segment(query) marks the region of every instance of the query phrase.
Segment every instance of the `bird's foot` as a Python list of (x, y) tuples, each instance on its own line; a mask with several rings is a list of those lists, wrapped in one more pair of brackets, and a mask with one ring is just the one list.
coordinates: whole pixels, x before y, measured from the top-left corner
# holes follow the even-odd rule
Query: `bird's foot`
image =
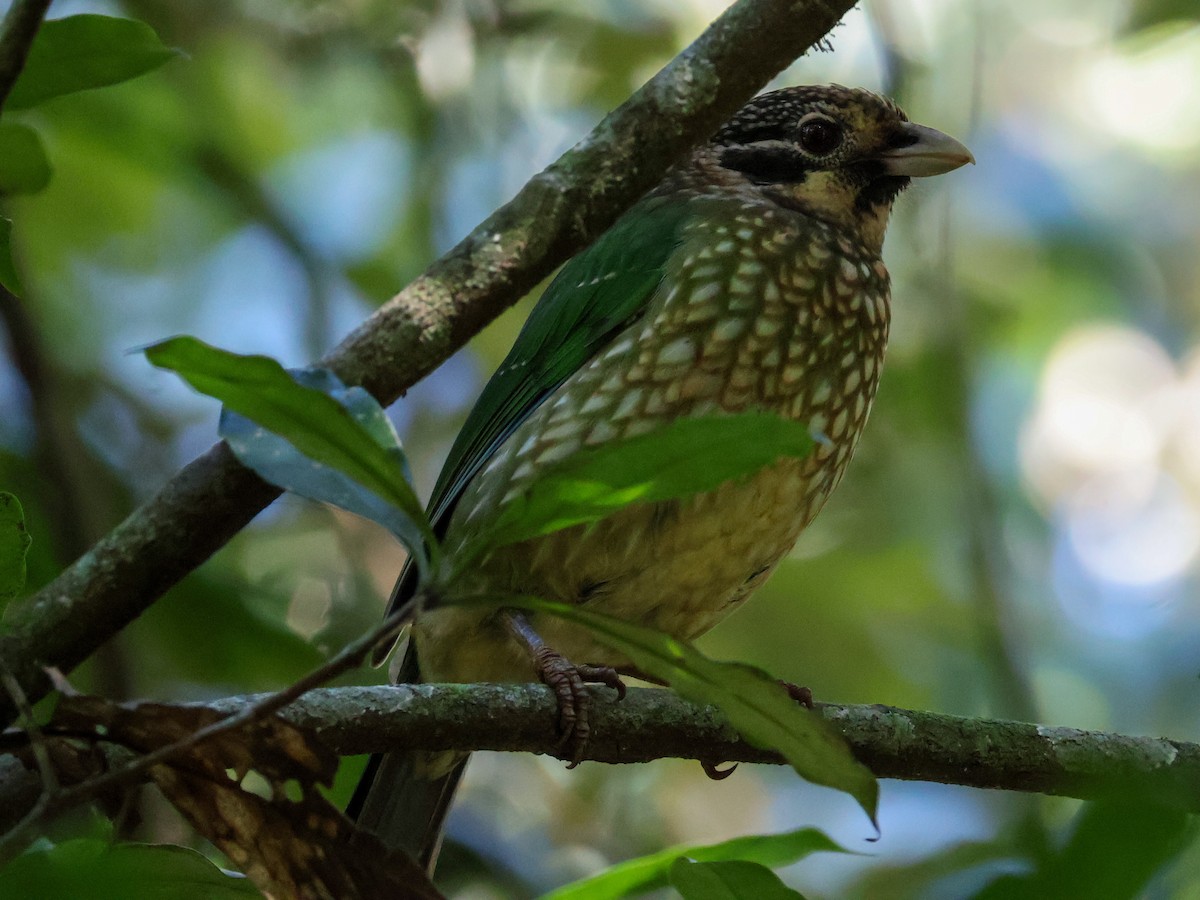
[(560, 748), (569, 748), (571, 761), (568, 768), (575, 768), (582, 760), (590, 735), (590, 710), (591, 696), (586, 687), (588, 683), (602, 684), (615, 690), (619, 701), (625, 697), (626, 687), (615, 668), (608, 666), (573, 664), (556, 651), (543, 645), (534, 652), (534, 660), (540, 679), (554, 691), (558, 703), (559, 727), (561, 735)]
[(528, 652), (540, 679), (556, 694), (559, 717), (559, 729), (562, 736), (559, 747), (563, 749), (569, 748), (570, 768), (574, 768), (582, 761), (590, 734), (589, 716), (591, 696), (586, 686), (589, 682), (601, 684), (616, 690), (619, 700), (625, 697), (626, 687), (617, 670), (610, 666), (573, 664), (560, 653), (547, 646), (524, 613), (517, 610), (507, 609), (501, 611), (501, 617), (511, 634)]

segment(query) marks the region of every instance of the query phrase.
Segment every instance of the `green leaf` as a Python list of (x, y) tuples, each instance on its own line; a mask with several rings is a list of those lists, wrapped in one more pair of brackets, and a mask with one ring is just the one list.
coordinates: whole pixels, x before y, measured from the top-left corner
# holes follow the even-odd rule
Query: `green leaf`
[(0, 284), (11, 293), (18, 296), (24, 293), (12, 256), (12, 221), (6, 218), (0, 217)]
[(51, 168), (40, 139), (35, 131), (23, 125), (8, 123), (0, 123), (0, 195), (25, 194), (37, 193), (46, 187), (51, 177)]
[(756, 863), (741, 861), (707, 862), (695, 862), (679, 858), (670, 868), (670, 884), (677, 889), (685, 900), (797, 900), (803, 900), (802, 894), (786, 886), (770, 869)]
[(141, 21), (91, 14), (46, 21), (41, 27), (31, 48), (23, 70), (6, 102), (6, 109), (15, 110), (30, 108), (58, 96), (119, 83), (154, 70), (180, 53), (162, 44), (152, 28)]
[(1049, 897), (1085, 897), (1091, 900), (1130, 900), (1144, 896), (1147, 884), (1159, 869), (1186, 846), (1189, 835), (1189, 816), (1180, 810), (1145, 802), (1118, 800), (1089, 803), (1082, 807), (1069, 840), (1061, 850), (1038, 861), (1036, 870), (1029, 874), (1002, 876), (975, 895), (976, 900), (1038, 900)]
[[(370, 423), (364, 426), (346, 406), (322, 390), (302, 385), (276, 361), (264, 356), (245, 356), (220, 350), (191, 337), (177, 337), (146, 348), (146, 357), (156, 366), (174, 371), (200, 392), (221, 400), (229, 410), (282, 437), (308, 460), (314, 478), (301, 487), (318, 494), (317, 483), (327, 477), (328, 494), (336, 494), (345, 487), (344, 475), (407, 516), (411, 523), (404, 533), (419, 536), (408, 546), (426, 571), (430, 564), (424, 548), (437, 546), (421, 505), (406, 478), (406, 465), (389, 425), (385, 436), (378, 421), (366, 416)], [(282, 461), (278, 468), (284, 474), (295, 471), (291, 461)], [(385, 437), (393, 446), (381, 444), (378, 437)]]
[(707, 862), (740, 860), (772, 867), (792, 864), (817, 851), (848, 852), (818, 830), (808, 828), (776, 835), (746, 836), (711, 845), (680, 845), (615, 865), (596, 875), (564, 886), (544, 896), (541, 900), (615, 900), (635, 892), (648, 892), (668, 885), (672, 863), (681, 858)]
[[(307, 498), (332, 504), (382, 524), (409, 548), (422, 547), (427, 537), (417, 523), (409, 512), (388, 502), (343, 471), (323, 465), (317, 465), (285, 438), (226, 408), (222, 412), (219, 431), (239, 460), (269, 482)], [(302, 386), (319, 391), (338, 402), (374, 441), (388, 453), (402, 472), (406, 483), (411, 483), (411, 475), (397, 436), (382, 407), (361, 387), (348, 388), (332, 373), (322, 368), (288, 372), (289, 376)]]
[(17, 497), (10, 493), (0, 491), (0, 610), (22, 592), (26, 579), (26, 554), (32, 540), (26, 529), (23, 509)]
[(531, 597), (505, 598), (502, 605), (550, 614), (586, 627), (593, 636), (627, 656), (635, 667), (665, 682), (685, 699), (718, 707), (742, 736), (754, 745), (780, 752), (800, 775), (808, 781), (844, 791), (855, 798), (874, 822), (879, 787), (872, 773), (853, 757), (842, 735), (819, 714), (799, 706), (775, 678), (758, 669), (741, 663), (720, 662), (709, 659), (687, 643), (648, 628), (574, 606)]
[(137, 844), (113, 844), (106, 840), (87, 838), (64, 841), (55, 845), (39, 844), (0, 870), (0, 896), (36, 900), (83, 897), (93, 900), (216, 900), (262, 896), (249, 879), (223, 871), (198, 852), (181, 846)]
[(582, 450), (541, 474), (523, 493), (507, 505), (493, 526), (482, 534), (474, 552), (483, 553), (505, 545), (533, 538), (575, 525), (594, 522), (631, 503), (662, 501), (711, 490), (730, 480), (745, 477), (786, 456), (803, 457), (809, 453), (814, 443), (805, 425), (772, 414), (755, 412), (728, 416), (714, 416), (675, 420), (649, 433)]

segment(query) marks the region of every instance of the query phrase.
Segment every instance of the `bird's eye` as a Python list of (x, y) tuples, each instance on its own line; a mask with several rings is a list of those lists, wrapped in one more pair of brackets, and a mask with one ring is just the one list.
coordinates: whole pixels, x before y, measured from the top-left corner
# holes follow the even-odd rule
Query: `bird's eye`
[(799, 127), (799, 143), (802, 148), (812, 154), (821, 156), (826, 155), (836, 150), (841, 143), (843, 135), (841, 127), (833, 121), (824, 117), (814, 116), (801, 123)]

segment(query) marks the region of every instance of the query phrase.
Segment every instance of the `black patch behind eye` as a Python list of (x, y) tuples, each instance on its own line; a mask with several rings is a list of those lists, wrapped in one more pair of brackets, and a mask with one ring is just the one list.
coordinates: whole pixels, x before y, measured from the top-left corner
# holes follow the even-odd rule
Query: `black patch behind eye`
[(782, 183), (798, 183), (804, 181), (812, 163), (803, 153), (785, 145), (771, 144), (767, 145), (732, 146), (721, 153), (720, 163), (723, 167), (742, 172), (757, 184)]

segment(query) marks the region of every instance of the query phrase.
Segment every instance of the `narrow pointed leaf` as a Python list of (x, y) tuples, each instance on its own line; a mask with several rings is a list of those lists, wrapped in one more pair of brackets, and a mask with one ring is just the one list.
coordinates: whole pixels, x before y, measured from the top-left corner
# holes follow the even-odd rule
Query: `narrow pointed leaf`
[(671, 884), (685, 900), (803, 900), (803, 895), (784, 884), (774, 872), (759, 864), (745, 861), (693, 862), (687, 859), (679, 859), (671, 866), (670, 875)]
[(24, 588), (26, 577), (26, 554), (32, 540), (26, 529), (22, 506), (15, 495), (0, 491), (0, 611), (9, 602), (19, 596)]
[(715, 416), (675, 420), (646, 434), (584, 449), (539, 475), (529, 488), (505, 507), (492, 528), (481, 537), (481, 552), (532, 538), (575, 525), (594, 522), (633, 502), (657, 502), (711, 490), (730, 480), (749, 476), (783, 457), (806, 457), (814, 443), (805, 425), (772, 414), (756, 412), (727, 416)]
[(248, 878), (222, 870), (197, 851), (180, 846), (121, 843), (92, 838), (79, 838), (56, 844), (43, 843), (15, 859), (0, 871), (0, 896), (16, 898), (87, 897), (91, 900), (112, 900), (136, 897), (145, 900), (217, 900), (263, 896)]
[(178, 51), (165, 47), (149, 24), (134, 20), (93, 14), (84, 14), (46, 21), (39, 30), (22, 71), (5, 104), (7, 110), (26, 109), (58, 96), (119, 83), (152, 71), (178, 55)]
[(681, 858), (710, 862), (729, 860), (742, 860), (770, 867), (793, 864), (816, 851), (848, 852), (818, 830), (806, 828), (776, 835), (745, 836), (712, 845), (680, 845), (617, 864), (596, 875), (564, 886), (544, 896), (541, 900), (615, 900), (633, 893), (647, 892), (667, 886), (672, 863)]
[[(387, 501), (344, 472), (326, 465), (317, 465), (286, 439), (226, 407), (222, 410), (219, 432), (239, 460), (269, 482), (304, 497), (334, 505), (377, 522), (387, 528), (407, 547), (420, 547), (427, 537), (409, 513)], [(288, 372), (302, 386), (321, 391), (343, 406), (370, 437), (392, 457), (407, 481), (411, 483), (411, 473), (391, 423), (377, 401), (360, 387), (347, 388), (329, 370), (301, 370)]]
[(972, 896), (975, 900), (1037, 900), (1050, 897), (1085, 897), (1091, 900), (1126, 900), (1148, 896), (1148, 884), (1195, 836), (1190, 817), (1183, 811), (1149, 801), (1133, 799), (1119, 799), (1086, 803), (1077, 815), (1072, 833), (1064, 846), (1052, 853), (1040, 855), (1032, 872), (1001, 876)]
[(545, 613), (586, 627), (592, 635), (628, 657), (635, 667), (665, 682), (685, 699), (718, 707), (748, 742), (781, 753), (804, 779), (853, 795), (874, 823), (879, 787), (871, 772), (853, 757), (843, 737), (817, 713), (801, 707), (774, 678), (759, 669), (743, 664), (710, 660), (690, 645), (657, 631), (571, 605), (531, 597), (505, 598), (504, 605)]
[[(345, 494), (345, 476), (409, 518), (413, 527), (397, 529), (425, 567), (423, 544), (435, 545), (423, 508), (406, 478), (407, 470), (390, 426), (384, 436), (378, 414), (365, 412), (362, 396), (335, 386), (331, 376), (311, 376), (340, 391), (347, 405), (355, 406), (365, 425), (343, 403), (319, 389), (301, 384), (276, 361), (264, 356), (244, 356), (217, 349), (192, 337), (177, 337), (147, 348), (144, 353), (155, 366), (175, 371), (198, 391), (221, 400), (229, 410), (282, 437), (307, 459), (315, 477), (300, 486), (311, 496), (316, 496), (315, 480), (330, 474), (329, 494)], [(294, 461), (279, 464), (283, 474), (295, 473)], [(253, 436), (235, 427), (236, 435), (253, 444)], [(361, 504), (357, 512), (379, 509), (375, 504)], [(396, 519), (386, 515), (385, 527), (393, 528)], [(383, 436), (392, 446), (381, 445), (376, 436)], [(270, 479), (270, 466), (263, 476)]]
[(49, 183), (52, 171), (40, 138), (34, 130), (26, 126), (7, 122), (0, 124), (0, 195), (33, 194), (43, 190)]

